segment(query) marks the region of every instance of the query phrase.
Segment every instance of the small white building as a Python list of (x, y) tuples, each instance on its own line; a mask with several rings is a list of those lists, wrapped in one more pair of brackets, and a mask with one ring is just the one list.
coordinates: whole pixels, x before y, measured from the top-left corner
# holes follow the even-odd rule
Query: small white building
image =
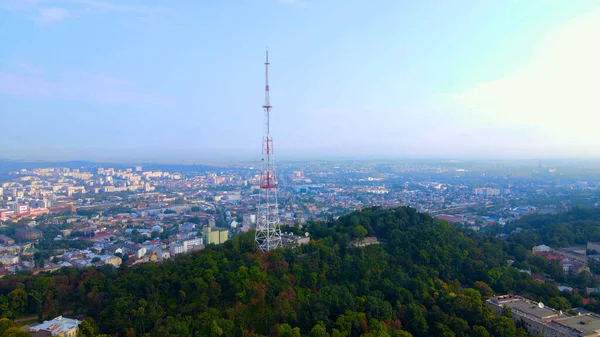
[(30, 327), (29, 332), (36, 336), (48, 336), (71, 337), (76, 337), (78, 333), (81, 321), (74, 319), (66, 318), (59, 316), (52, 320), (46, 321), (42, 323)]
[(0, 261), (4, 266), (8, 266), (18, 264), (20, 260), (19, 256), (4, 255), (0, 257)]
[(171, 244), (169, 248), (171, 256), (180, 254), (185, 253), (185, 248), (183, 244), (183, 243), (178, 242), (178, 243)]
[(549, 246), (545, 245), (540, 245), (532, 248), (533, 255), (541, 253), (549, 252), (551, 248)]
[(182, 241), (183, 246), (184, 244), (185, 252), (186, 252), (190, 250), (194, 247), (197, 246), (201, 246), (203, 242), (203, 239), (198, 237), (194, 238), (192, 238)]

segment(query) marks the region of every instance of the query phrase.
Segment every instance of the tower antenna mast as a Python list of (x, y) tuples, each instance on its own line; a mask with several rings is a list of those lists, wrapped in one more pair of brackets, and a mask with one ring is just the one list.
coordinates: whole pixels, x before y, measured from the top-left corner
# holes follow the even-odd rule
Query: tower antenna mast
[(270, 115), (272, 107), (270, 103), (269, 68), (268, 50), (267, 49), (265, 64), (265, 102), (263, 106), (264, 112), (264, 131), (262, 143), (262, 152), (259, 201), (257, 215), (257, 224), (255, 238), (257, 244), (262, 251), (268, 251), (282, 246), (277, 196), (277, 183), (274, 164), (273, 140), (270, 134)]

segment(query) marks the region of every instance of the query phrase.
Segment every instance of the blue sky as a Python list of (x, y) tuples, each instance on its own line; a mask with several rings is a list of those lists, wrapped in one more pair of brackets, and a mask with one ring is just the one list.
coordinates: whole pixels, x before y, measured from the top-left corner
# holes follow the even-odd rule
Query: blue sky
[(278, 159), (358, 157), (457, 157), (534, 158), (600, 156), (600, 135), (595, 130), (600, 121), (600, 107), (594, 87), (600, 75), (600, 48), (594, 41), (600, 33), (600, 1), (528, 1), (272, 0), (167, 1), (145, 0), (0, 0), (0, 154), (0, 158), (200, 162), (222, 158), (252, 159), (261, 157), (264, 49), (269, 47), (271, 66), (272, 133)]

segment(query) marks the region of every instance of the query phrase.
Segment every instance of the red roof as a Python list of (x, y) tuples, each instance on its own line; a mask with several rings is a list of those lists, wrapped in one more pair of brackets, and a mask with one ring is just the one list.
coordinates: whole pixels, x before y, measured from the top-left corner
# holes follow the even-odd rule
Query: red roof
[(105, 232), (101, 232), (92, 237), (82, 237), (82, 239), (88, 241), (92, 241), (103, 240), (109, 238), (112, 234)]
[(449, 222), (462, 222), (463, 220), (463, 218), (455, 216), (446, 215), (442, 214), (443, 215), (438, 215), (434, 217), (443, 220), (445, 220)]

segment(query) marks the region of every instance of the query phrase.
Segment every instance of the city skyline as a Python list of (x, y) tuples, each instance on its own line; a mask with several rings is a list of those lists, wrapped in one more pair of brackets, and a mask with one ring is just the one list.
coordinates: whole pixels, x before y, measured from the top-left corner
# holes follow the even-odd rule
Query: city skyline
[(515, 1), (483, 4), (474, 1), (455, 4), (433, 1), (417, 4), (381, 0), (367, 6), (357, 1), (260, 0), (253, 3), (205, 4), (183, 1), (174, 6), (164, 1), (35, 0), (20, 1), (0, 1), (0, 38), (7, 42), (0, 48), (0, 119), (6, 127), (0, 135), (0, 157), (13, 159), (199, 163), (208, 160), (259, 160), (262, 125), (262, 58), (268, 45), (272, 64), (273, 120), (277, 159), (374, 158), (517, 158), (591, 157), (600, 155), (600, 136), (594, 130), (600, 105), (594, 96), (594, 81), (600, 74), (600, 48), (589, 42), (600, 32), (600, 4), (586, 0), (575, 4)]

